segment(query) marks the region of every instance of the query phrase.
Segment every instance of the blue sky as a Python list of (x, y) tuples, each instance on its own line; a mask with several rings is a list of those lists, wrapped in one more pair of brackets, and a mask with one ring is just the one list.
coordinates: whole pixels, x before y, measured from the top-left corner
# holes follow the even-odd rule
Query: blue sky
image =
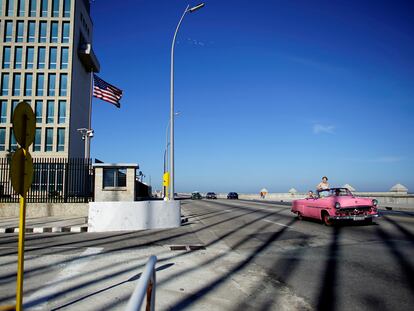
[[(313, 189), (323, 175), (327, 175), (331, 184), (339, 186), (348, 183), (362, 191), (386, 191), (399, 181), (414, 192), (414, 56), (414, 4), (408, 1), (225, 1), (207, 1), (203, 9), (186, 16), (178, 36), (175, 52), (175, 105), (180, 114), (176, 119), (176, 191), (257, 192), (264, 186), (272, 192), (284, 192), (293, 187), (301, 191)], [(91, 7), (94, 24), (94, 46), (101, 63), (100, 77), (124, 90), (121, 110), (94, 98), (92, 122), (95, 133), (92, 143), (91, 156), (107, 162), (137, 162), (155, 190), (161, 187), (166, 128), (169, 116), (169, 80), (171, 40), (177, 23), (188, 1), (122, 1), (96, 0)]]

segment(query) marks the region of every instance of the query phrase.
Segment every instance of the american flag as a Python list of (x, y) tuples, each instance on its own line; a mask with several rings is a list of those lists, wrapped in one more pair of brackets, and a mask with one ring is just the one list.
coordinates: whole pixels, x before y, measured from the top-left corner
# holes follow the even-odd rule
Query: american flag
[(106, 82), (94, 74), (94, 81), (93, 96), (113, 104), (119, 108), (120, 108), (120, 102), (119, 102), (123, 94), (123, 91), (112, 85)]

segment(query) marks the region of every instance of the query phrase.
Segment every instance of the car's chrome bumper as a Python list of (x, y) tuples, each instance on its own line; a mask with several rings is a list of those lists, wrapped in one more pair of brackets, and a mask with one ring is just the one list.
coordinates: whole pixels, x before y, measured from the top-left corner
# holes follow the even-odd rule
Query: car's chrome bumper
[(370, 219), (379, 217), (379, 215), (377, 214), (371, 214), (367, 215), (356, 215), (338, 216), (330, 216), (330, 219), (333, 220), (355, 220), (357, 221)]

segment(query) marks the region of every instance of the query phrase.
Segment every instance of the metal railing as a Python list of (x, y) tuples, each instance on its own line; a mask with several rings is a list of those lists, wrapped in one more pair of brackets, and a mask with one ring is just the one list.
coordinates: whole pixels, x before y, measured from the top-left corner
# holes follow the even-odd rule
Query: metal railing
[[(33, 177), (32, 184), (27, 195), (27, 202), (34, 203), (79, 203), (88, 202), (93, 200), (94, 181), (94, 173), (91, 159), (77, 158), (33, 158)], [(15, 193), (12, 187), (10, 177), (10, 158), (0, 158), (0, 202), (19, 202), (19, 195)]]
[(146, 297), (146, 311), (153, 311), (155, 306), (156, 279), (156, 274), (155, 265), (157, 261), (157, 256), (151, 256), (148, 261), (131, 296), (125, 311), (135, 311), (140, 310), (144, 300), (145, 295)]

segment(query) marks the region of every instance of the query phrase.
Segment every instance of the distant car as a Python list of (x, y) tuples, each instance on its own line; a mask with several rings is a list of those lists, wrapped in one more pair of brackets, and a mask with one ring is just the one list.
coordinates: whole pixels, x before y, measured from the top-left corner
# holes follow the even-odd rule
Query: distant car
[(238, 194), (235, 192), (230, 192), (229, 194), (228, 192), (227, 199), (238, 199)]
[(193, 192), (191, 196), (191, 199), (195, 200), (196, 199), (202, 199), (202, 197), (200, 193), (198, 192)]
[(217, 195), (213, 192), (208, 192), (206, 195), (206, 199), (217, 199)]
[(370, 224), (374, 218), (378, 217), (377, 205), (378, 201), (375, 199), (356, 197), (346, 188), (332, 188), (317, 192), (316, 196), (292, 201), (291, 211), (299, 216), (299, 218), (312, 218), (321, 220), (325, 225), (330, 226), (332, 225), (334, 221), (341, 220), (363, 221)]

